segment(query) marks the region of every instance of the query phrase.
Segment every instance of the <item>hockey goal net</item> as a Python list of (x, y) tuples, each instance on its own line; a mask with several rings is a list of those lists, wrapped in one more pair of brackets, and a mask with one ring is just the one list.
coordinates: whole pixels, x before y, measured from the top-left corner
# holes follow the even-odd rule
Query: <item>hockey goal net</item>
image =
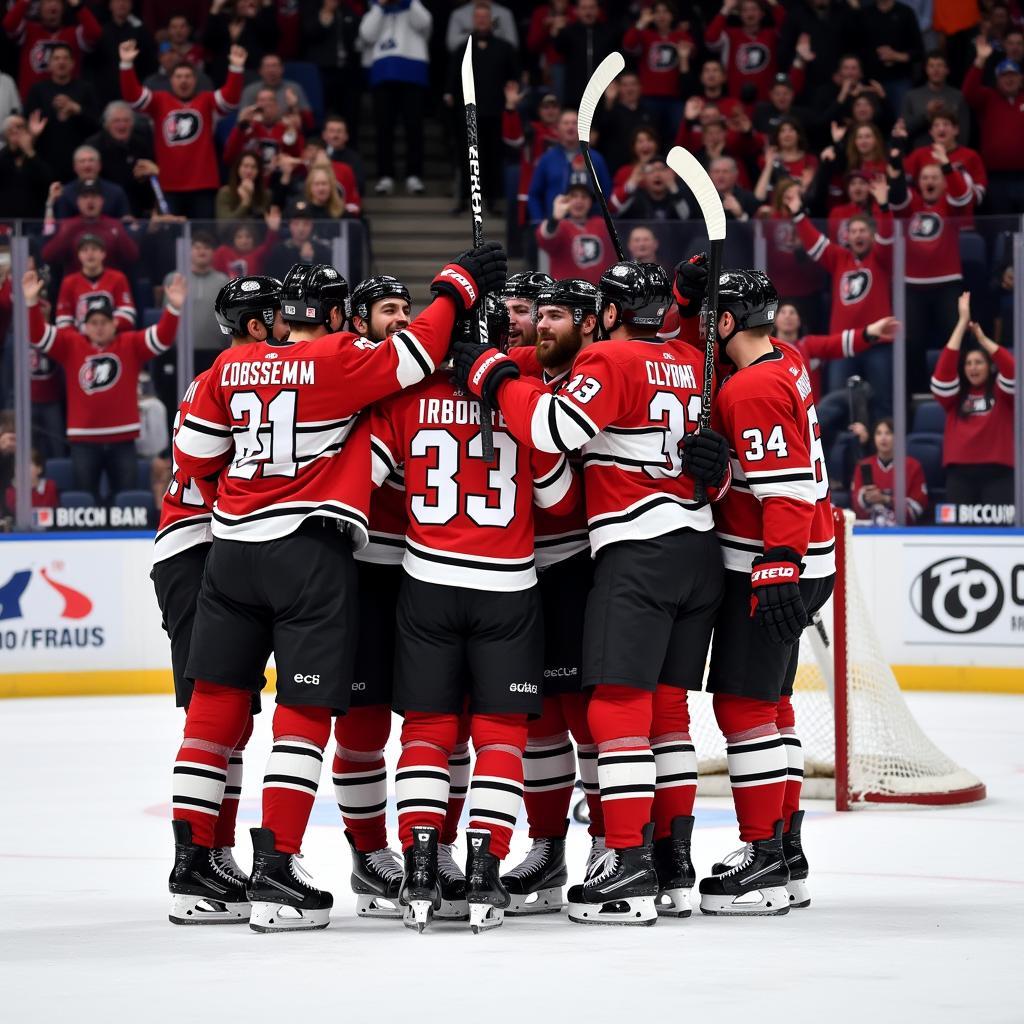
[[(852, 549), (853, 514), (835, 508), (837, 578), (833, 597), (803, 636), (793, 698), (797, 731), (805, 753), (805, 797), (834, 798), (839, 811), (860, 803), (958, 804), (985, 799), (985, 786), (978, 778), (955, 763), (928, 738), (908, 708), (893, 672), (883, 657), (872, 619), (858, 584)], [(709, 694), (690, 694), (691, 730), (698, 756), (702, 793), (729, 793), (724, 743), (713, 718)]]

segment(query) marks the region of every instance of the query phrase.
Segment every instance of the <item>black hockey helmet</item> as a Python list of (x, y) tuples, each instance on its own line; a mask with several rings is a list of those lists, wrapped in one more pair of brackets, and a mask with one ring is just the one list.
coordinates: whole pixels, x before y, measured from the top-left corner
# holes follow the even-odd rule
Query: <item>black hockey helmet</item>
[(672, 300), (671, 284), (665, 271), (659, 264), (634, 261), (622, 261), (613, 265), (602, 275), (599, 285), (602, 312), (612, 303), (616, 304), (618, 315), (610, 330), (622, 325), (644, 331), (654, 332), (661, 328)]
[(566, 308), (572, 312), (574, 325), (579, 326), (587, 314), (597, 315), (600, 311), (601, 301), (600, 293), (594, 285), (582, 279), (569, 278), (554, 282), (538, 294), (533, 305), (533, 321), (537, 323), (540, 306), (553, 305)]
[(350, 308), (351, 316), (359, 316), (368, 322), (372, 305), (383, 298), (398, 297), (411, 304), (411, 297), (407, 286), (394, 276), (380, 275), (365, 279), (357, 284), (351, 293)]
[(274, 325), (275, 315), (281, 306), (281, 282), (274, 277), (254, 275), (237, 278), (230, 281), (220, 289), (214, 304), (215, 318), (223, 334), (241, 339), (248, 335), (247, 326), (249, 320), (256, 319), (265, 325), (269, 332)]
[[(510, 317), (504, 300), (494, 293), (487, 293), (483, 299), (486, 316), (486, 337), (481, 333), (480, 342), (494, 346), (505, 352), (509, 346)], [(478, 316), (474, 314), (460, 319), (456, 327), (461, 330), (463, 337), (467, 340), (472, 339)]]
[(347, 282), (332, 266), (325, 264), (299, 264), (294, 265), (287, 274), (281, 287), (281, 302), (282, 318), (290, 324), (321, 325), (330, 328), (330, 311), (334, 308), (340, 309), (343, 321), (348, 319), (348, 304), (349, 290)]
[(509, 275), (500, 293), (501, 297), (505, 299), (518, 298), (530, 300), (535, 300), (540, 292), (554, 284), (554, 279), (548, 274), (537, 271), (528, 271)]
[(766, 274), (759, 270), (730, 270), (722, 273), (719, 278), (718, 313), (719, 319), (724, 312), (731, 313), (736, 322), (736, 329), (727, 337), (719, 335), (723, 346), (737, 333), (755, 327), (774, 324), (779, 302), (779, 295), (774, 285)]

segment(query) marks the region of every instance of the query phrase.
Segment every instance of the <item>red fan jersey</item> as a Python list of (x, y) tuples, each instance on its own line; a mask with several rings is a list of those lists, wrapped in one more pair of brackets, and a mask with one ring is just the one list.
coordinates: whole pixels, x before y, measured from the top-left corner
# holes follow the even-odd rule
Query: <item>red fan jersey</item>
[(291, 534), (311, 515), (337, 519), (352, 535), (355, 548), (366, 545), (370, 482), (369, 432), (356, 427), (356, 417), (364, 407), (423, 380), (446, 355), (455, 316), (454, 302), (444, 296), (434, 301), (410, 325), (377, 345), (348, 331), (296, 343), (256, 343), (222, 351), (211, 368), (175, 438), (174, 453), (179, 472), (196, 478), (221, 473), (213, 513), (214, 537), (249, 542), (267, 541)]
[(30, 387), (32, 404), (41, 404), (57, 402), (61, 400), (62, 389), (59, 371), (55, 363), (34, 348), (30, 352)]
[(261, 122), (253, 121), (245, 125), (236, 124), (231, 130), (224, 146), (223, 161), (226, 166), (230, 167), (244, 151), (252, 152), (260, 159), (264, 174), (269, 176), (273, 169), (275, 158), (282, 153), (295, 157), (301, 157), (305, 144), (303, 134), (279, 122), (269, 126)]
[[(887, 522), (895, 524), (895, 510), (893, 506), (879, 505), (873, 506), (866, 503), (865, 492), (870, 483), (879, 488), (883, 494), (891, 498), (894, 491), (894, 464), (892, 460), (886, 462), (876, 455), (859, 461), (855, 469), (851, 490), (853, 510), (859, 519), (871, 519), (878, 514)], [(928, 493), (923, 467), (914, 457), (906, 456), (906, 508), (908, 522), (913, 523), (921, 518), (928, 504)]]
[(639, 29), (633, 25), (624, 35), (622, 45), (626, 52), (639, 58), (637, 64), (642, 92), (645, 97), (662, 97), (675, 99), (680, 97), (680, 67), (677, 44), (681, 42), (696, 43), (690, 33), (680, 28), (674, 29), (664, 36), (655, 28)]
[[(979, 153), (965, 146), (957, 146), (946, 154), (950, 163), (963, 177), (970, 189), (975, 204), (980, 204), (984, 198), (988, 183), (987, 171)], [(904, 167), (909, 184), (914, 185), (922, 168), (927, 165), (935, 163), (931, 145), (917, 147), (905, 158)]]
[(831, 208), (828, 219), (828, 234), (830, 239), (842, 246), (846, 246), (848, 239), (848, 228), (850, 217), (865, 213), (875, 219), (876, 225), (876, 244), (893, 245), (893, 223), (892, 218), (883, 219), (880, 223), (881, 209), (874, 200), (870, 199), (867, 204), (848, 202), (837, 205)]
[(198, 92), (188, 101), (179, 100), (172, 92), (153, 92), (139, 84), (133, 66), (121, 64), (120, 75), (122, 96), (137, 111), (150, 113), (154, 121), (154, 144), (156, 161), (160, 168), (160, 184), (166, 192), (180, 192), (219, 188), (220, 182), (219, 167), (213, 129), (217, 119), (237, 109), (241, 95), (243, 80), (243, 69), (230, 69), (223, 87), (213, 92)]
[[(856, 328), (892, 313), (891, 296), (892, 258), (891, 247), (876, 242), (863, 258), (859, 258), (850, 251), (830, 242), (811, 222), (804, 214), (800, 212), (794, 220), (800, 240), (810, 257), (826, 268), (832, 276), (832, 303), (830, 319), (830, 332)], [(885, 210), (879, 216), (879, 231), (891, 236), (891, 211)]]
[(278, 233), (268, 229), (263, 242), (258, 246), (246, 252), (240, 250), (229, 244), (223, 244), (215, 250), (212, 263), (215, 269), (226, 274), (230, 279), (263, 273), (264, 264), (271, 250), (278, 241)]
[(59, 42), (70, 46), (75, 64), (72, 77), (81, 76), (81, 55), (92, 51), (102, 32), (101, 26), (85, 4), (80, 4), (76, 10), (78, 26), (62, 26), (51, 32), (38, 21), (29, 18), (30, 0), (18, 0), (9, 9), (3, 19), (3, 28), (20, 49), (19, 90), (23, 101), (32, 85), (49, 79), (49, 60), (53, 46)]
[(827, 577), (835, 572), (835, 546), (827, 472), (808, 372), (795, 348), (773, 339), (774, 350), (724, 380), (713, 409), (712, 427), (728, 439), (731, 451), (732, 487), (715, 508), (715, 524), (722, 546), (725, 569), (749, 573), (754, 558), (765, 550), (785, 545), (799, 553), (805, 565), (804, 578)]
[(990, 395), (987, 388), (971, 388), (961, 397), (958, 368), (959, 351), (945, 347), (941, 351), (931, 379), (931, 391), (947, 413), (943, 442), (943, 465), (991, 463), (1012, 467), (1014, 463), (1014, 434), (1015, 364), (1014, 355), (1000, 347), (992, 356), (995, 366), (995, 379)]
[[(585, 505), (581, 500), (569, 515), (552, 515), (546, 508), (536, 507), (534, 515), (536, 560), (538, 568), (542, 569), (562, 561), (588, 548), (589, 542)], [(508, 355), (519, 365), (522, 375), (538, 378), (554, 394), (570, 380), (570, 370), (551, 377), (538, 363), (533, 345), (509, 349)], [(574, 462), (570, 460), (574, 469), (580, 469)]]
[(933, 203), (929, 203), (915, 190), (908, 190), (905, 202), (894, 207), (897, 213), (907, 220), (906, 233), (906, 280), (907, 284), (928, 285), (961, 280), (962, 268), (959, 247), (959, 232), (966, 216), (970, 214), (973, 202), (973, 193), (970, 186), (955, 167), (945, 177), (947, 191)]
[(91, 279), (81, 272), (72, 273), (63, 278), (59, 291), (55, 321), (57, 327), (81, 327), (89, 300), (98, 296), (105, 297), (110, 301), (119, 330), (132, 329), (136, 320), (136, 308), (129, 284), (124, 274), (115, 269), (104, 269), (97, 278)]
[(369, 516), (369, 543), (356, 556), (358, 560), (380, 564), (402, 565), (405, 549), (405, 543), (408, 526), (404, 477), (399, 470), (387, 477), (380, 486), (375, 488), (371, 494)]
[(579, 486), (564, 454), (548, 455), (520, 444), (511, 436), (501, 415), (492, 413), (495, 458), (489, 462), (483, 460), (479, 402), (453, 385), (446, 374), (435, 374), (418, 386), (379, 405), (371, 414), (371, 445), (374, 482), (379, 485), (402, 465), (404, 471), (408, 528), (403, 567), (414, 578), (433, 584), (503, 592), (524, 590), (536, 584), (533, 504), (555, 513), (568, 512), (579, 499)]
[(557, 280), (568, 278), (581, 278), (597, 286), (603, 273), (614, 259), (614, 248), (602, 217), (593, 216), (582, 225), (567, 218), (558, 222), (553, 234), (545, 234), (545, 227), (553, 221), (546, 220), (536, 229), (536, 236), (539, 248), (548, 254), (550, 261), (549, 274)]
[(106, 444), (132, 440), (138, 436), (140, 427), (137, 394), (138, 374), (146, 362), (168, 350), (174, 341), (180, 312), (170, 305), (166, 306), (157, 324), (142, 330), (121, 332), (106, 348), (97, 348), (82, 334), (72, 328), (58, 328), (47, 324), (37, 303), (29, 308), (29, 340), (31, 345), (64, 368), (67, 394), (67, 437), (70, 442)]
[(683, 436), (698, 427), (704, 358), (703, 350), (681, 341), (654, 338), (603, 342), (588, 346), (575, 358), (570, 379), (555, 395), (536, 381), (514, 380), (505, 382), (500, 389), (500, 407), (513, 435), (545, 452), (582, 450), (585, 470), (585, 500), (592, 552), (596, 554), (604, 545), (620, 541), (650, 539), (685, 527), (706, 532), (714, 527), (709, 506), (695, 502), (693, 479), (682, 473), (680, 443)]
[[(173, 478), (163, 498), (153, 553), (154, 564), (200, 544), (212, 542), (211, 514), (216, 491), (216, 482), (209, 478), (179, 478), (175, 464)], [(210, 371), (204, 371), (193, 380), (186, 391), (174, 420), (173, 435), (175, 438), (182, 423), (190, 410), (198, 388)]]
[[(773, 12), (778, 27), (763, 27), (753, 35), (741, 27), (728, 25), (726, 17), (720, 13), (709, 23), (705, 35), (705, 42), (709, 49), (716, 51), (727, 70), (729, 93), (735, 97), (741, 97), (744, 85), (751, 84), (756, 88), (758, 101), (766, 101), (777, 69), (778, 31), (784, 11), (781, 5), (773, 5)], [(792, 69), (790, 74), (797, 93), (803, 87), (803, 75), (800, 69)]]
[(820, 371), (823, 363), (831, 360), (851, 357), (866, 351), (871, 345), (864, 337), (864, 329), (858, 330), (848, 329), (827, 335), (807, 335), (799, 339), (793, 344), (807, 367), (812, 387), (812, 395), (815, 401), (821, 397), (821, 386)]
[(781, 295), (789, 298), (815, 295), (821, 291), (825, 283), (824, 272), (809, 259), (797, 235), (795, 227), (788, 215), (773, 214), (763, 222), (767, 244), (767, 272)]
[(521, 115), (518, 110), (509, 111), (505, 109), (502, 116), (502, 136), (504, 145), (521, 151), (519, 180), (517, 193), (518, 209), (518, 222), (521, 226), (526, 223), (529, 186), (537, 162), (550, 147), (558, 145), (557, 125), (538, 120), (531, 123), (531, 138), (527, 141)]

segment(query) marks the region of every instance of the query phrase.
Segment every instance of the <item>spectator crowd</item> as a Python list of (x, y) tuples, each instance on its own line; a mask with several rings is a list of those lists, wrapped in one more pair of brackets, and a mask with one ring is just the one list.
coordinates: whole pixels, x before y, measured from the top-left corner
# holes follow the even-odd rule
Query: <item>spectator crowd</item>
[[(1024, 4), (1019, 0), (689, 0), (648, 2), (448, 3), (407, 0), (5, 0), (0, 43), (0, 225), (30, 221), (32, 261), (40, 276), (40, 301), (57, 329), (85, 335), (90, 309), (117, 334), (156, 328), (182, 257), (175, 244), (184, 221), (192, 222), (187, 286), (202, 310), (228, 278), (254, 272), (281, 276), (294, 262), (330, 262), (340, 220), (358, 218), (373, 239), (363, 197), (438, 192), (438, 170), (427, 167), (426, 124), (436, 122), (443, 133), (454, 215), (465, 212), (468, 194), (459, 67), (469, 39), (476, 78), (481, 175), (489, 213), (505, 215), (510, 248), (558, 276), (598, 280), (614, 253), (579, 147), (576, 107), (592, 71), (610, 51), (620, 50), (628, 63), (596, 111), (591, 141), (596, 174), (632, 256), (670, 263), (702, 246), (699, 207), (664, 161), (673, 144), (688, 147), (709, 170), (730, 221), (729, 248), (763, 238), (761, 257), (780, 292), (793, 339), (813, 339), (816, 381), (834, 485), (864, 514), (880, 507), (880, 483), (864, 483), (863, 466), (890, 449), (894, 400), (953, 406), (953, 376), (960, 406), (1013, 402), (1006, 361), (1012, 336), (1012, 233), (1024, 208)], [(33, 445), (41, 462), (67, 456), (73, 383), (50, 352), (32, 351)], [(905, 238), (905, 396), (893, 394), (893, 243), (898, 232)], [(173, 410), (172, 355), (156, 347), (150, 380), (139, 387), (140, 422), (156, 422), (154, 401)], [(223, 344), (201, 316), (190, 337), (197, 371), (209, 365)], [(0, 235), (0, 346), (10, 331), (11, 286), (6, 243)], [(960, 325), (957, 358), (985, 364), (984, 403), (945, 346)], [(0, 364), (0, 409), (11, 405), (10, 343)], [(952, 470), (958, 494), (979, 493), (981, 475)], [(910, 510), (924, 517), (928, 485), (922, 480)], [(961, 293), (970, 289), (974, 306), (965, 322)], [(160, 432), (135, 448), (148, 458)], [(124, 461), (106, 472), (128, 479)]]

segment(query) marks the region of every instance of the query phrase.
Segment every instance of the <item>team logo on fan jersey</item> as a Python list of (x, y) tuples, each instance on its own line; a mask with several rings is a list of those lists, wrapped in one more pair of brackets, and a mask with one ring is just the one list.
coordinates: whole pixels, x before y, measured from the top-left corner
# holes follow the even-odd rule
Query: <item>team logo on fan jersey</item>
[(278, 140), (271, 138), (260, 139), (259, 146), (259, 152), (260, 158), (265, 169), (269, 169), (278, 153), (280, 147)]
[(183, 108), (169, 112), (163, 122), (163, 130), (164, 140), (167, 145), (186, 145), (194, 141), (201, 133), (203, 126), (203, 118), (200, 111), (192, 108)]
[(108, 292), (103, 290), (84, 293), (77, 299), (74, 316), (76, 324), (81, 325), (84, 321), (91, 303), (97, 299), (108, 300), (112, 309), (116, 304), (112, 295)]
[(792, 223), (787, 221), (780, 221), (775, 224), (773, 234), (775, 247), (780, 252), (791, 253), (800, 248)]
[(943, 225), (942, 219), (937, 213), (924, 211), (916, 213), (911, 219), (908, 229), (909, 238), (916, 241), (930, 241), (935, 239), (941, 234)]
[(755, 74), (761, 71), (768, 65), (770, 58), (770, 51), (764, 44), (757, 42), (741, 44), (737, 52), (737, 66), (742, 74)]
[(93, 394), (107, 390), (114, 386), (120, 378), (122, 365), (118, 355), (111, 353), (96, 353), (86, 357), (79, 370), (78, 379), (81, 389), (87, 394)]
[(580, 235), (573, 239), (572, 248), (572, 260), (579, 267), (585, 267), (595, 265), (603, 259), (603, 243), (599, 237), (592, 235)]
[(848, 271), (842, 275), (840, 283), (840, 298), (843, 304), (849, 305), (854, 304), (864, 299), (870, 291), (872, 280), (871, 271), (865, 268), (860, 268), (855, 270)]
[(674, 44), (663, 42), (651, 47), (648, 52), (648, 65), (652, 71), (666, 71), (675, 67), (678, 62), (678, 53)]
[(63, 44), (61, 40), (53, 39), (44, 39), (36, 42), (32, 47), (30, 53), (30, 66), (34, 72), (43, 74), (47, 72), (53, 47), (59, 43)]

